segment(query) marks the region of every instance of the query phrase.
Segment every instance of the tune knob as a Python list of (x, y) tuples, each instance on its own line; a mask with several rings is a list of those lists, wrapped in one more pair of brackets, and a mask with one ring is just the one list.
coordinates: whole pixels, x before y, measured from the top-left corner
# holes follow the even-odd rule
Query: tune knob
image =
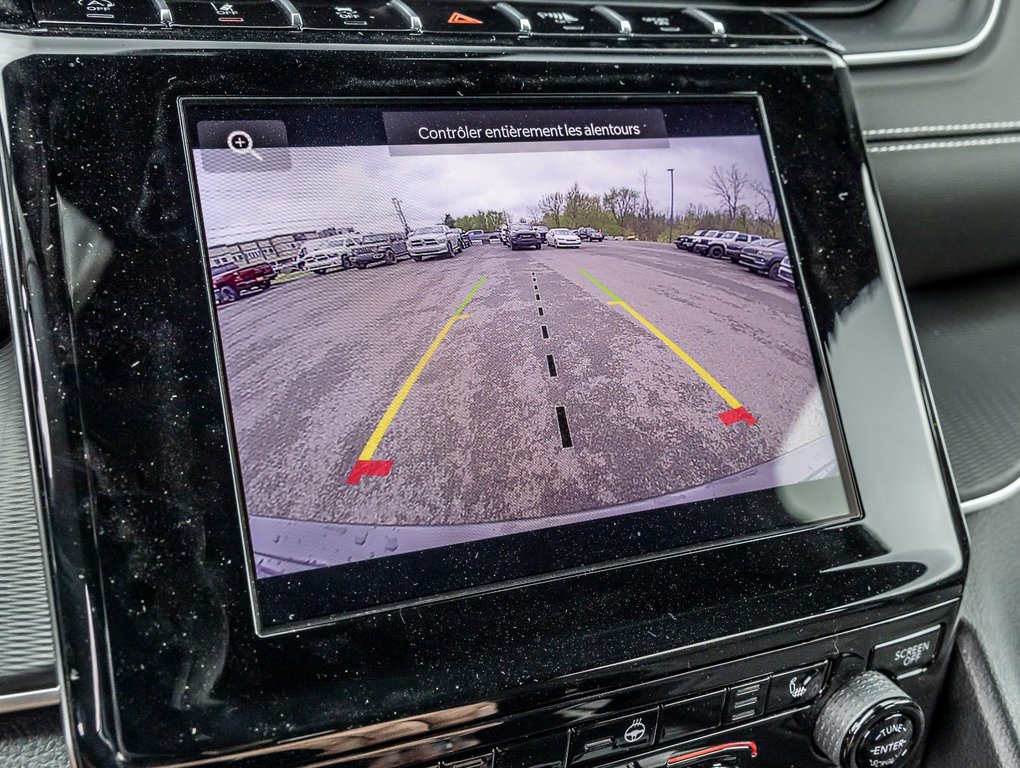
[(814, 734), (816, 744), (831, 761), (842, 768), (900, 768), (906, 764), (921, 740), (924, 724), (923, 714), (919, 706), (893, 682), (883, 674), (873, 671), (863, 673), (851, 679), (833, 694), (825, 704), (816, 723)]

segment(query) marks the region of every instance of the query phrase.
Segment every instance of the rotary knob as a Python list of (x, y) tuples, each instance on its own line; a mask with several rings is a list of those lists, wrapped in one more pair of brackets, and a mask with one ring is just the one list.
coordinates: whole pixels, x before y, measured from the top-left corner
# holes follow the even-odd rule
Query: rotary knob
[(833, 763), (842, 768), (903, 768), (912, 756), (922, 737), (924, 724), (923, 714), (919, 706), (891, 680), (881, 673), (872, 671), (863, 673), (853, 678), (834, 693), (824, 706), (817, 720), (814, 732), (816, 744)]

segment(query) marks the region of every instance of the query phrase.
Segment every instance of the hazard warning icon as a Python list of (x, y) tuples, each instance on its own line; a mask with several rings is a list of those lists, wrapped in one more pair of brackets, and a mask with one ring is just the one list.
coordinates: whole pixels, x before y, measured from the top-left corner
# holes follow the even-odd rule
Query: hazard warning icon
[(467, 24), (480, 25), (484, 23), (484, 22), (476, 18), (455, 11), (452, 13), (447, 21), (448, 24)]

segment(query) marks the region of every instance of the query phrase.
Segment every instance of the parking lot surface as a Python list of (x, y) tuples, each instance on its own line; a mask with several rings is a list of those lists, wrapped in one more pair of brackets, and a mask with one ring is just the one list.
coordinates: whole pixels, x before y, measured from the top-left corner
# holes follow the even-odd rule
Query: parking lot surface
[(828, 434), (796, 294), (778, 282), (662, 244), (608, 241), (570, 250), (511, 251), (497, 243), (475, 246), (450, 259), (400, 263), (296, 279), (218, 309), (248, 512), (257, 517), (354, 524), (437, 525), (494, 522), (598, 509), (694, 487), (775, 459)]

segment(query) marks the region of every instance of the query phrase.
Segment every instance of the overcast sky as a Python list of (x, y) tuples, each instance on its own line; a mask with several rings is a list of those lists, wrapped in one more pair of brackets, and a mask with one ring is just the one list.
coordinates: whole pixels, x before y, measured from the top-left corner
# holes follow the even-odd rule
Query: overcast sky
[[(349, 226), (361, 232), (402, 230), (391, 200), (400, 199), (410, 227), (440, 223), (447, 212), (456, 217), (488, 209), (509, 211), (515, 219), (523, 217), (547, 193), (566, 190), (576, 181), (584, 192), (601, 195), (612, 187), (628, 186), (641, 191), (641, 171), (648, 170), (648, 195), (659, 210), (668, 212), (670, 191), (668, 168), (675, 169), (675, 211), (680, 215), (690, 203), (718, 207), (707, 184), (713, 166), (735, 163), (752, 179), (768, 182), (767, 166), (760, 139), (754, 136), (669, 139), (669, 149), (616, 149), (557, 151), (522, 152), (391, 157), (386, 146), (292, 148), (288, 150), (262, 150), (263, 154), (290, 152), (290, 170), (208, 173), (200, 159), (195, 163), (208, 245), (224, 244), (290, 232)], [(228, 149), (196, 150), (196, 153), (217, 153), (216, 166), (235, 161), (246, 168), (252, 166), (252, 158), (232, 156)], [(264, 166), (280, 167), (270, 156)]]

